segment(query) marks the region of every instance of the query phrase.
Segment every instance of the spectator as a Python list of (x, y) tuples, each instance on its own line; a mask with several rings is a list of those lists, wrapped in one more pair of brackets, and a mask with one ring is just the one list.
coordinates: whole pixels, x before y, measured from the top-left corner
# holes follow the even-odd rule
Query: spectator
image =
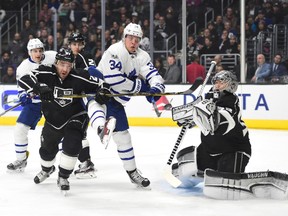
[(53, 11), (57, 11), (60, 5), (60, 4), (59, 0), (51, 0), (49, 1), (48, 2), (48, 8), (52, 10)]
[(81, 23), (81, 19), (85, 16), (86, 16), (82, 7), (78, 5), (76, 1), (72, 1), (70, 5), (70, 8), (67, 14), (68, 22), (70, 22), (74, 24), (76, 25), (74, 26), (79, 26)]
[(163, 16), (160, 16), (159, 19), (159, 25), (156, 26), (154, 30), (154, 43), (155, 49), (160, 50), (162, 50), (166, 48), (165, 43), (165, 39), (169, 37), (171, 33), (170, 29), (169, 28), (166, 24), (165, 19)]
[(133, 12), (131, 15), (131, 22), (137, 24), (141, 25), (142, 24), (140, 20), (139, 21), (138, 13), (137, 12)]
[(16, 84), (16, 79), (15, 70), (13, 66), (9, 65), (7, 68), (7, 73), (3, 75), (2, 79), (2, 83), (11, 84)]
[(234, 13), (233, 8), (229, 7), (226, 10), (226, 14), (224, 15), (223, 20), (224, 23), (228, 21), (229, 22), (231, 23), (231, 28), (236, 29), (237, 29), (238, 18), (236, 17)]
[(186, 70), (187, 78), (187, 82), (193, 84), (198, 77), (202, 77), (204, 81), (206, 75), (204, 66), (200, 65), (200, 59), (198, 55), (193, 54), (192, 57), (192, 63), (188, 65), (187, 66)]
[(211, 38), (211, 34), (210, 29), (206, 28), (203, 30), (203, 34), (202, 31), (199, 36), (198, 38), (197, 36), (197, 43), (201, 45), (202, 45), (202, 48), (205, 44), (205, 38), (209, 37), (210, 38)]
[(162, 58), (159, 57), (154, 60), (154, 65), (156, 69), (157, 69), (159, 74), (163, 77), (165, 76), (166, 70), (164, 67), (163, 63)]
[(193, 59), (192, 60), (193, 55), (197, 55), (198, 57), (199, 53), (199, 49), (195, 39), (196, 39), (195, 36), (191, 35), (189, 37), (188, 35), (187, 48), (186, 46), (187, 58), (187, 64), (188, 64), (192, 63)]
[(59, 51), (64, 45), (66, 48), (67, 44), (64, 44), (64, 39), (61, 33), (59, 32), (56, 33), (57, 47), (57, 51)]
[(205, 39), (205, 43), (203, 47), (199, 52), (199, 56), (203, 55), (204, 54), (215, 54), (219, 53), (218, 47), (216, 46), (215, 45), (213, 42), (210, 37), (206, 37)]
[(50, 26), (52, 23), (52, 11), (48, 6), (48, 4), (44, 2), (42, 8), (39, 13), (38, 16), (38, 20), (44, 20), (47, 24), (48, 25)]
[(14, 65), (12, 66), (16, 67), (16, 64), (14, 64), (10, 57), (11, 56), (9, 51), (3, 51), (2, 54), (2, 58), (0, 60), (1, 78), (2, 77), (6, 74), (7, 74), (8, 65), (9, 66)]
[(167, 57), (167, 59), (168, 67), (164, 77), (164, 83), (167, 84), (179, 84), (181, 81), (181, 72), (180, 68), (176, 65), (176, 60), (175, 55), (171, 54)]
[(101, 49), (97, 47), (94, 47), (96, 48), (92, 50), (92, 52), (94, 55), (93, 54), (94, 58), (94, 60), (97, 67), (101, 59), (102, 55)]
[(68, 13), (70, 10), (70, 0), (63, 0), (63, 1), (60, 5), (58, 9), (58, 12), (59, 18), (64, 27), (66, 27), (68, 23)]
[(41, 28), (40, 37), (39, 38), (44, 45), (45, 46), (47, 46), (49, 33), (47, 28), (43, 28), (42, 30)]
[(271, 67), (270, 75), (268, 79), (273, 83), (277, 83), (281, 82), (281, 78), (284, 76), (288, 75), (288, 74), (287, 70), (285, 66), (282, 62), (282, 55), (280, 54), (276, 54), (274, 57), (273, 63), (272, 61), (270, 68)]
[(258, 66), (253, 77), (252, 76), (251, 82), (256, 83), (265, 83), (267, 78), (269, 77), (271, 69), (271, 65), (265, 62), (265, 56), (262, 54), (258, 54), (257, 57), (257, 62)]
[(226, 50), (226, 53), (229, 54), (234, 53), (232, 54), (236, 53), (239, 53), (238, 46), (237, 37), (233, 35), (232, 35), (229, 40), (229, 43)]
[(32, 27), (31, 20), (27, 19), (24, 22), (24, 27), (20, 33), (21, 38), (22, 40), (25, 44), (28, 43), (29, 39), (29, 35), (31, 35), (35, 36), (36, 34), (36, 32), (34, 28)]
[(26, 48), (24, 43), (21, 39), (20, 33), (16, 32), (14, 35), (14, 39), (13, 40), (8, 46), (8, 51), (10, 52), (11, 56), (10, 56), (12, 61), (16, 64), (18, 65), (22, 60), (24, 56), (24, 53)]
[(215, 19), (214, 26), (215, 24), (215, 29), (218, 35), (218, 37), (221, 37), (224, 27), (223, 19), (221, 15), (217, 15)]
[(89, 13), (87, 19), (88, 19), (87, 21), (89, 28), (94, 29), (100, 24), (102, 23), (98, 22), (101, 20), (101, 16), (98, 14), (97, 13), (96, 9), (92, 8), (89, 11)]
[(143, 33), (143, 37), (151, 38), (150, 37), (150, 23), (149, 19), (145, 19), (144, 18), (142, 27)]
[(49, 35), (47, 39), (47, 43), (44, 45), (44, 49), (47, 51), (50, 50), (54, 50), (54, 39), (53, 35)]
[(222, 33), (221, 37), (219, 41), (219, 46), (218, 48), (220, 53), (225, 54), (227, 49), (228, 49), (230, 41), (228, 35), (228, 31), (224, 29)]

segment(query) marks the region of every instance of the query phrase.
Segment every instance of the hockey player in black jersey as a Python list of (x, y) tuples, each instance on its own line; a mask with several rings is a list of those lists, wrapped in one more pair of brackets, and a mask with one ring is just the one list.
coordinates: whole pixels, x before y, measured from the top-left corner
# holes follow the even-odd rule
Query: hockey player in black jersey
[[(248, 131), (245, 124), (242, 120), (238, 96), (235, 94), (238, 84), (236, 76), (231, 71), (220, 71), (213, 77), (212, 82), (213, 86), (210, 91), (206, 94), (205, 99), (194, 106), (193, 114), (191, 118), (185, 121), (181, 120), (180, 124), (197, 125), (201, 131), (201, 144), (197, 147), (183, 149), (177, 154), (178, 164), (173, 165), (174, 171), (172, 172), (180, 177), (202, 175), (206, 168), (212, 169), (219, 172), (238, 173), (244, 172), (245, 168), (249, 161), (251, 154), (251, 146)], [(189, 163), (184, 162), (189, 158)], [(194, 163), (193, 166), (190, 162)]]
[[(92, 56), (91, 54), (84, 51), (85, 43), (85, 39), (84, 37), (81, 33), (75, 32), (68, 37), (69, 48), (70, 48), (74, 56), (74, 62), (73, 67), (77, 69), (80, 68), (87, 68), (91, 66), (96, 66)], [(94, 164), (91, 160), (89, 143), (85, 134), (85, 137), (82, 142), (82, 149), (80, 153), (78, 158), (81, 163), (80, 165), (79, 163), (79, 169), (75, 170), (75, 174), (77, 178), (95, 178), (96, 176), (95, 171), (96, 173), (96, 169), (94, 168)], [(83, 98), (84, 103), (87, 104), (87, 99)]]
[[(62, 191), (66, 191), (70, 189), (68, 179), (73, 170), (82, 146), (82, 140), (85, 134), (87, 125), (89, 121), (85, 105), (83, 106), (82, 100), (78, 98), (60, 98), (64, 95), (87, 93), (95, 93), (95, 100), (101, 110), (101, 105), (107, 102), (109, 98), (99, 92), (110, 92), (108, 88), (102, 87), (105, 86), (104, 81), (98, 78), (91, 78), (88, 70), (80, 69), (76, 72), (73, 68), (74, 57), (71, 50), (62, 48), (56, 55), (56, 60), (54, 65), (50, 66), (41, 65), (39, 68), (32, 71), (33, 75), (27, 75), (22, 77), (19, 81), (19, 86), (29, 93), (32, 92), (40, 96), (42, 103), (42, 111), (45, 118), (44, 126), (41, 135), (41, 146), (39, 151), (41, 159), (41, 164), (42, 170), (35, 176), (34, 181), (37, 184), (41, 183), (51, 175), (55, 170), (54, 162), (59, 149), (58, 144), (63, 138), (62, 145), (62, 151), (60, 157), (58, 177), (57, 183)], [(104, 111), (99, 113), (104, 119)]]

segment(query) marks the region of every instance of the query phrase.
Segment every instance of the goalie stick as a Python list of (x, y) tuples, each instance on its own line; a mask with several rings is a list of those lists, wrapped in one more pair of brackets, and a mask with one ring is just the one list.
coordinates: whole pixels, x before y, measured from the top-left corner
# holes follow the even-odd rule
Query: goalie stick
[[(167, 182), (171, 185), (176, 188), (180, 186), (182, 183), (181, 181), (172, 174), (172, 162), (179, 147), (187, 131), (188, 127), (189, 126), (183, 126), (181, 129), (180, 134), (179, 134), (175, 144), (169, 158), (167, 162), (165, 171), (164, 172), (164, 176)], [(207, 83), (212, 72), (216, 64), (216, 62), (214, 61), (212, 61), (210, 67), (208, 71), (205, 79), (200, 90), (197, 98), (201, 96)]]
[[(203, 79), (201, 78), (197, 78), (194, 83), (188, 90), (180, 92), (172, 92), (156, 93), (144, 92), (132, 93), (126, 92), (128, 93), (121, 93), (109, 94), (105, 94), (106, 96), (113, 97), (130, 96), (130, 97), (135, 96), (155, 96), (174, 95), (185, 95), (193, 93), (203, 82)], [(73, 94), (69, 95), (60, 95), (56, 98), (80, 98), (89, 97), (93, 97), (96, 95), (94, 94)]]
[(11, 107), (4, 111), (5, 112), (0, 113), (0, 117), (7, 113), (8, 112), (16, 108), (21, 105), (21, 102), (20, 102), (15, 105)]

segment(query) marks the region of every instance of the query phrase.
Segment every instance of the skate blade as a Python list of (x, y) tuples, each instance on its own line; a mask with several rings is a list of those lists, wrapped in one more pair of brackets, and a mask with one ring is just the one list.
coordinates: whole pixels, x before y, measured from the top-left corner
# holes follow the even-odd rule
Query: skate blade
[(98, 177), (96, 175), (96, 171), (94, 171), (92, 172), (78, 173), (75, 174), (76, 178), (79, 179), (92, 179)]
[(114, 130), (116, 125), (116, 120), (115, 118), (111, 118), (108, 123), (107, 126), (106, 126), (109, 131), (109, 133), (104, 135), (103, 139), (102, 140), (102, 144), (103, 144), (105, 149), (107, 149), (108, 146)]
[(67, 196), (68, 192), (68, 190), (60, 190), (60, 192), (65, 198)]
[(7, 173), (17, 173), (15, 174), (19, 173), (23, 173), (25, 170), (25, 168), (21, 168), (13, 170), (7, 169)]
[(151, 188), (150, 185), (146, 187), (140, 186), (141, 185), (136, 185), (136, 188), (140, 190), (149, 191), (153, 189)]

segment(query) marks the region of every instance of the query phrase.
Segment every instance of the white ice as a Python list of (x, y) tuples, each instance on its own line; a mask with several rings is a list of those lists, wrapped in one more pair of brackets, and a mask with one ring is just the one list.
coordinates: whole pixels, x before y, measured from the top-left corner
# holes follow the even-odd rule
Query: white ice
[[(217, 215), (224, 216), (266, 216), (270, 215), (281, 216), (287, 215), (288, 209), (288, 200), (251, 199), (247, 200), (229, 201), (215, 200), (206, 197), (201, 193), (201, 189), (195, 189), (173, 188), (164, 180), (163, 172), (181, 128), (173, 127), (130, 127), (138, 168), (142, 171), (143, 175), (149, 178), (151, 182), (151, 190), (137, 189), (130, 181), (117, 154), (113, 140), (109, 145), (107, 150), (102, 146), (93, 130), (89, 128), (88, 137), (90, 142), (92, 159), (98, 170), (96, 179), (80, 180), (71, 175), (70, 180), (70, 190), (65, 198), (56, 186), (57, 172), (41, 184), (37, 185), (33, 182), (33, 178), (41, 170), (38, 153), (40, 140), (41, 125), (34, 131), (30, 131), (29, 138), (29, 147), (30, 155), (26, 169), (24, 173), (7, 173), (6, 165), (15, 160), (13, 137), (13, 126), (0, 126), (0, 133), (0, 216), (17, 215), (26, 216), (50, 216), (55, 215), (68, 216), (103, 216), (119, 215), (132, 216), (163, 215), (167, 216), (174, 215), (213, 216)], [(288, 173), (288, 159), (287, 155), (288, 145), (288, 131), (283, 131), (250, 129), (250, 137), (252, 145), (253, 154), (246, 171), (263, 171), (270, 170)], [(197, 128), (192, 128), (186, 135), (179, 149), (191, 145), (199, 145), (200, 133)]]

